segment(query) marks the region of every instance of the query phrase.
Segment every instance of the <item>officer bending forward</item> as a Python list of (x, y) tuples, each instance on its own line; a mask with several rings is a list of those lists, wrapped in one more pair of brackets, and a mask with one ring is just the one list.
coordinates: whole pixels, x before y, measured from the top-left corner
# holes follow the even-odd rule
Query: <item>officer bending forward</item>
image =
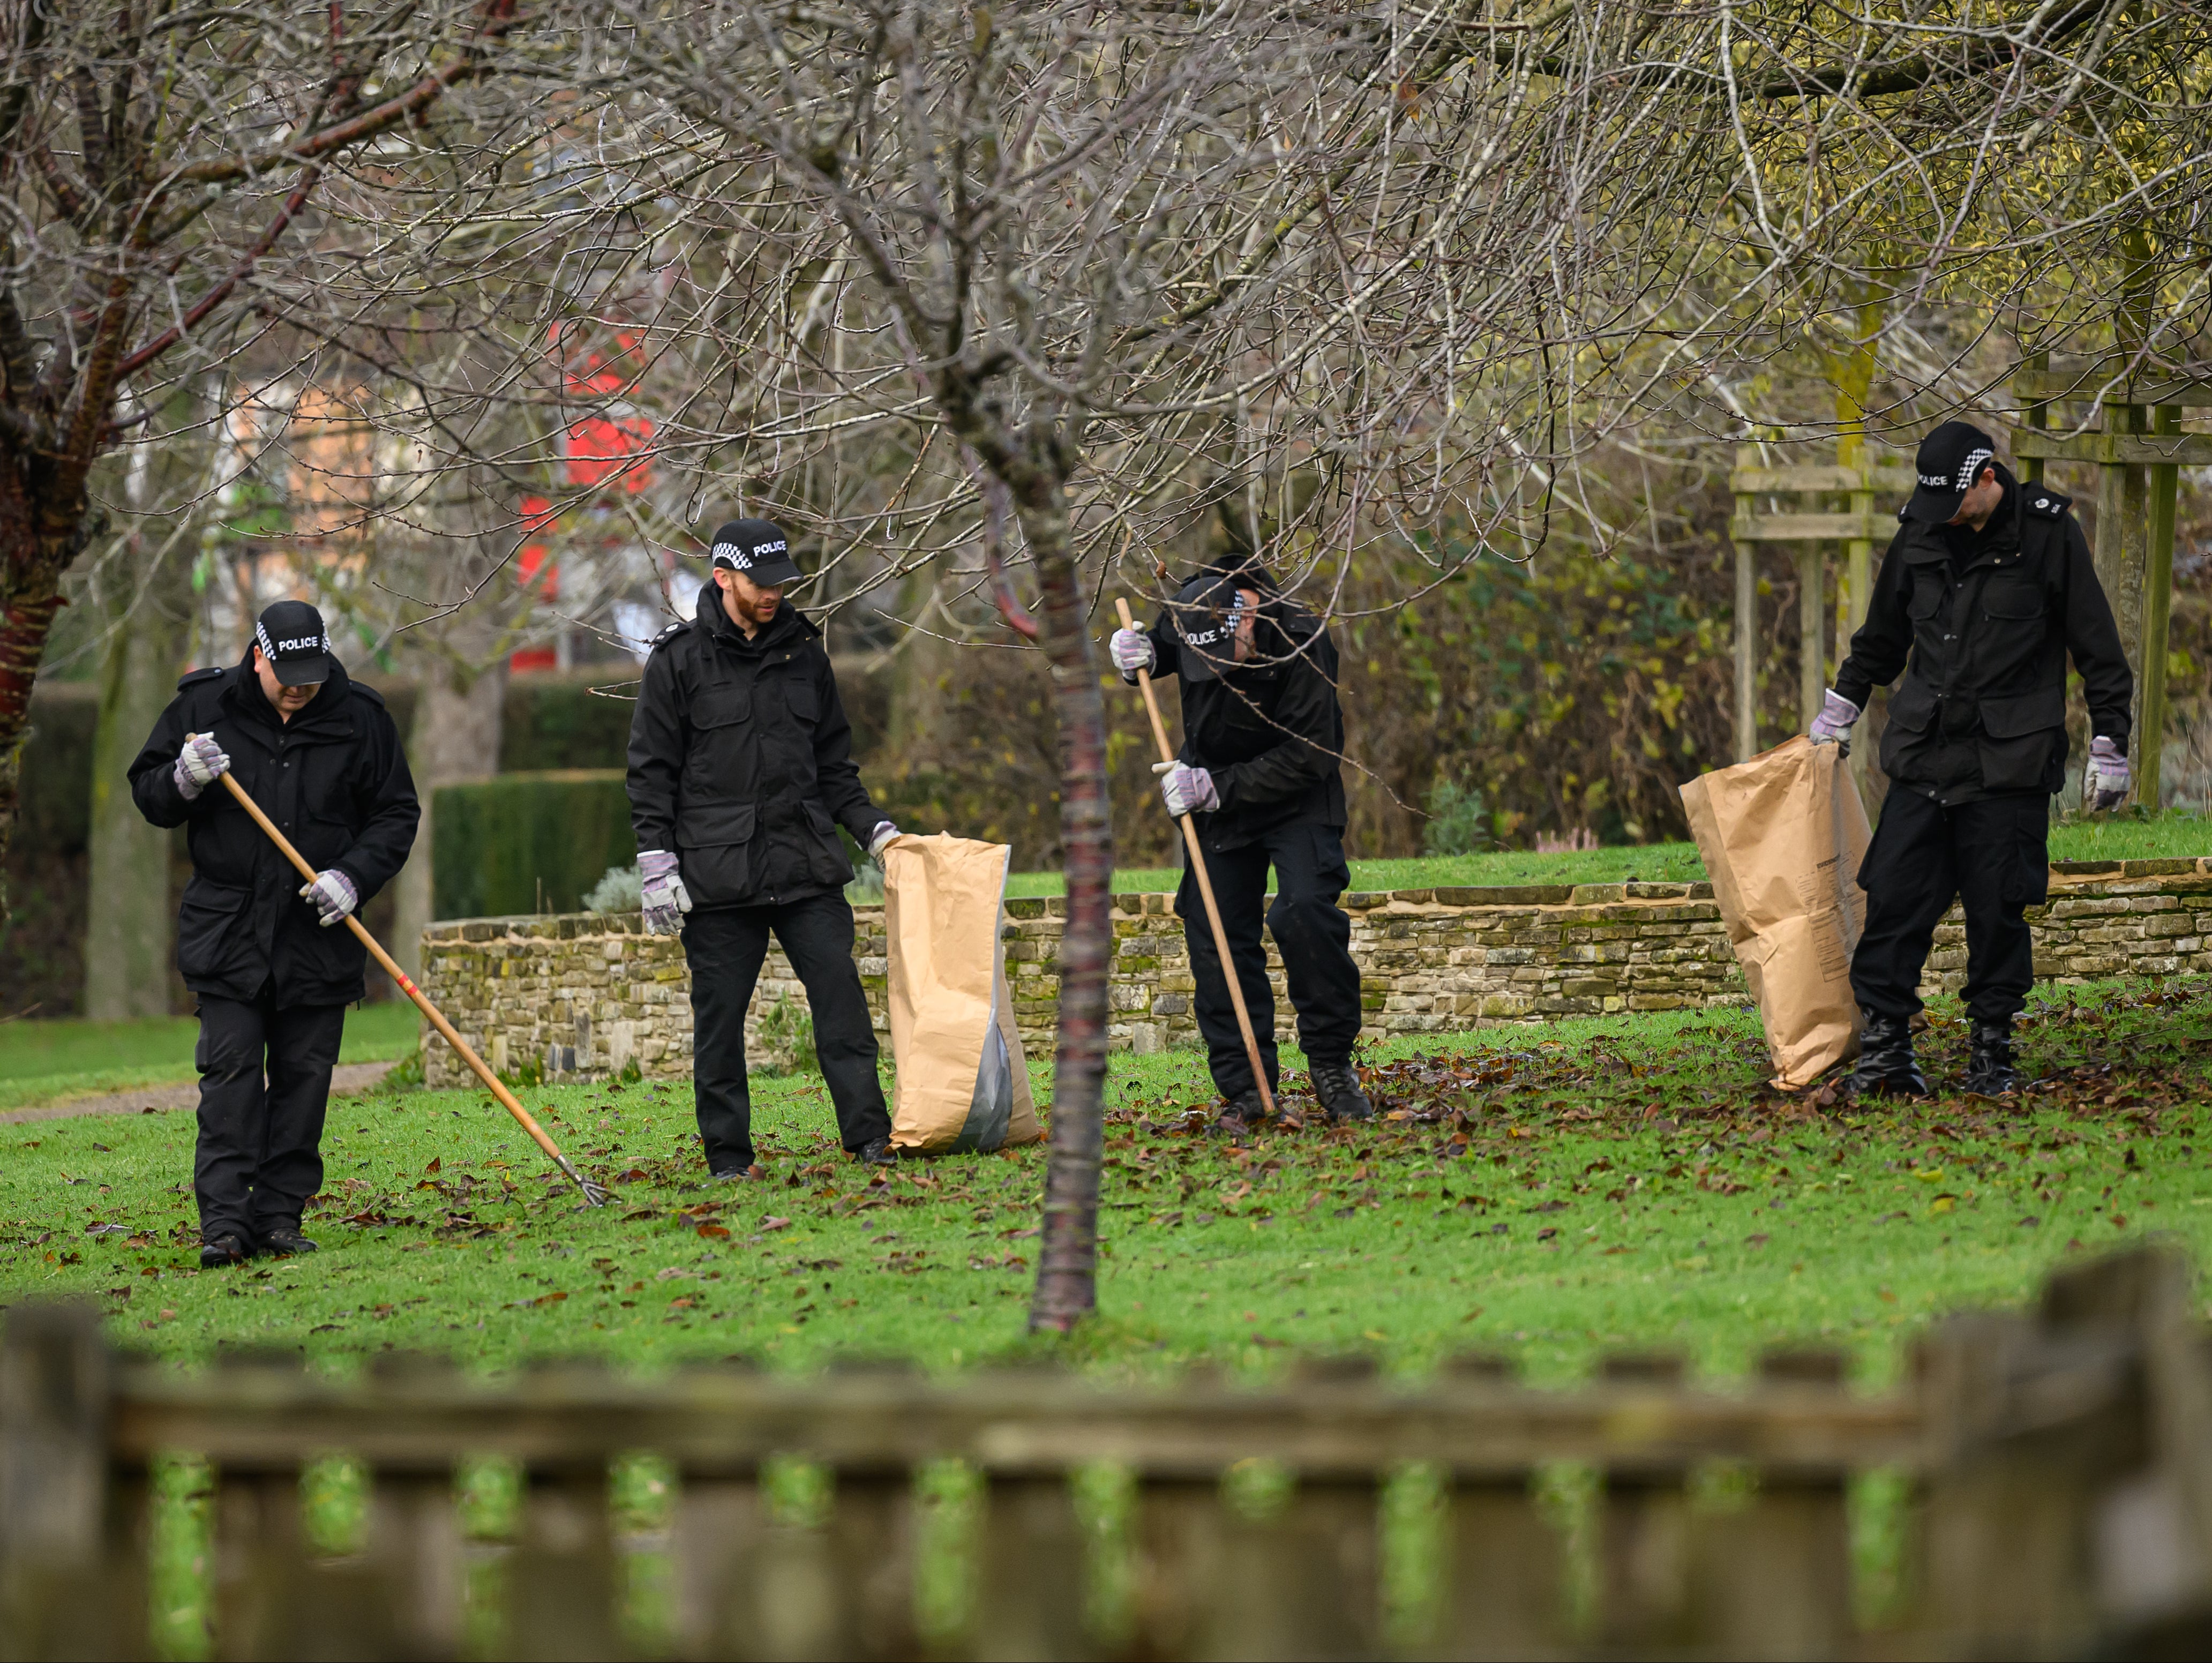
[(681, 934), (692, 984), (695, 1107), (710, 1174), (731, 1180), (760, 1177), (750, 1128), (744, 1019), (773, 932), (806, 990), (817, 1055), (846, 1150), (869, 1164), (893, 1162), (889, 1116), (877, 1071), (878, 1047), (854, 955), (854, 920), (843, 890), (854, 874), (834, 830), (841, 823), (873, 856), (899, 834), (870, 799), (850, 756), (850, 731), (820, 631), (781, 598), (784, 586), (799, 577), (782, 531), (764, 519), (728, 521), (712, 539), (713, 582), (701, 588), (695, 621), (672, 626), (656, 640), (646, 667), (628, 748), (628, 782), (649, 932)]
[(1850, 974), (1864, 1024), (1855, 1089), (1920, 1096), (1929, 1089), (1915, 1059), (1910, 1019), (1922, 1009), (1917, 989), (1936, 926), (1956, 897), (1964, 902), (1969, 956), (1966, 1000), (1972, 1027), (1966, 1090), (1995, 1096), (2017, 1089), (2009, 1028), (2033, 982), (2032, 939), (2022, 910), (2046, 900), (2048, 800), (2061, 787), (2066, 762), (2065, 665), (2069, 653), (2083, 677), (2094, 735), (2083, 782), (2085, 806), (2114, 808), (2127, 794), (2131, 675), (2069, 498), (2042, 484), (2021, 485), (1994, 458), (1990, 435), (1962, 422), (1935, 428), (1917, 452), (1918, 483), (1881, 567), (1868, 613), (1809, 736), (1817, 743), (1845, 739), (1875, 687), (1905, 676), (1890, 703), (1880, 761), (1892, 784), (1859, 877), (1869, 903)]
[[(417, 800), (396, 729), (380, 694), (350, 679), (332, 653), (320, 612), (305, 602), (281, 601), (263, 612), (244, 662), (189, 674), (128, 771), (135, 803), (155, 826), (187, 825), (192, 876), (182, 894), (176, 960), (184, 984), (198, 997), (200, 1097), (194, 1180), (206, 1267), (239, 1263), (254, 1253), (300, 1253), (316, 1247), (301, 1231), (303, 1205), (322, 1185), (319, 1142), (347, 1004), (363, 998), (366, 949), (349, 931), (335, 927), (398, 874), (411, 847), (420, 818)], [(228, 772), (319, 873), (307, 886), (220, 780)]]
[[(1139, 670), (1179, 674), (1185, 742), (1177, 762), (1156, 766), (1170, 814), (1194, 815), (1232, 958), (1272, 1089), (1275, 1083), (1274, 1004), (1261, 933), (1269, 866), (1275, 870), (1278, 894), (1264, 917), (1279, 950), (1316, 1098), (1334, 1121), (1364, 1120), (1374, 1113), (1349, 1060), (1361, 1024), (1360, 976), (1348, 950), (1350, 922), (1336, 901), (1350, 879), (1342, 844), (1346, 810), (1340, 765), (1345, 729), (1336, 689), (1337, 653), (1319, 619), (1279, 596), (1264, 572), (1249, 567), (1206, 570), (1184, 586), (1149, 632), (1115, 631), (1109, 653), (1132, 684)], [(1186, 871), (1176, 897), (1196, 987), (1195, 1016), (1208, 1047), (1212, 1077), (1227, 1103), (1215, 1129), (1236, 1138), (1264, 1113), (1217, 950), (1191, 871)]]

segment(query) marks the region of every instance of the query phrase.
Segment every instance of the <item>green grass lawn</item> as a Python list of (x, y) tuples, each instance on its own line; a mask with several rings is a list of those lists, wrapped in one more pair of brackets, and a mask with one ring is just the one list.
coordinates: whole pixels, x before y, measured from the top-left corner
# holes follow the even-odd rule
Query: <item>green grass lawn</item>
[[(1365, 1350), (1406, 1373), (1468, 1348), (1506, 1351), (1537, 1381), (1571, 1380), (1608, 1346), (1678, 1346), (1708, 1374), (1735, 1375), (1765, 1344), (1813, 1339), (1849, 1348), (1863, 1381), (1893, 1378), (1904, 1340), (1942, 1310), (2023, 1300), (2057, 1259), (2155, 1230), (2212, 1247), (2212, 1178), (2196, 1157), (2212, 1053), (2212, 989), (2180, 984), (2040, 998), (2023, 1032), (2026, 1060), (2056, 1086), (2012, 1106), (1947, 1096), (1921, 1106), (1826, 1104), (1770, 1092), (1753, 1018), (1733, 1011), (1502, 1027), (1379, 1048), (1368, 1057), (1388, 1119), (1361, 1129), (1276, 1131), (1239, 1150), (1199, 1132), (1212, 1097), (1195, 1053), (1113, 1060), (1099, 1316), (1067, 1348), (1090, 1370), (1152, 1377), (1201, 1360), (1266, 1376), (1297, 1354)], [(214, 1273), (197, 1269), (188, 1114), (0, 1127), (0, 1299), (80, 1296), (101, 1301), (118, 1340), (185, 1363), (228, 1343), (296, 1348), (331, 1370), (388, 1347), (448, 1350), (475, 1369), (505, 1369), (533, 1353), (594, 1353), (643, 1369), (738, 1354), (805, 1369), (842, 1355), (899, 1354), (939, 1371), (1020, 1357), (1035, 1253), (1042, 1149), (917, 1162), (878, 1180), (842, 1158), (818, 1080), (762, 1082), (757, 1117), (769, 1183), (732, 1187), (705, 1182), (683, 1085), (538, 1088), (523, 1096), (586, 1169), (617, 1185), (617, 1205), (591, 1211), (482, 1094), (410, 1092), (337, 1100), (330, 1117), (325, 1199), (307, 1220), (322, 1253)], [(1956, 1080), (1965, 1043), (1955, 1006), (1939, 1007), (1926, 1052), (1934, 1077)]]
[[(192, 1078), (198, 1019), (187, 1017), (106, 1023), (66, 1020), (0, 1022), (0, 1111)], [(357, 1006), (347, 1011), (342, 1062), (383, 1060), (402, 1057), (415, 1049), (420, 1018), (412, 1004), (395, 1002)]]
[[(1555, 853), (1516, 851), (1412, 859), (1350, 861), (1353, 891), (1457, 886), (1702, 881), (1706, 874), (1693, 843), (1682, 842), (1619, 847)], [(2051, 859), (2086, 861), (2188, 857), (2212, 854), (2212, 825), (2202, 816), (2174, 810), (2154, 819), (2118, 816), (2054, 822), (2049, 838)], [(1117, 869), (1114, 882), (1116, 893), (1174, 890), (1181, 878), (1177, 868)], [(1064, 879), (1059, 872), (1025, 872), (1011, 876), (1008, 894), (1018, 897), (1064, 895)]]

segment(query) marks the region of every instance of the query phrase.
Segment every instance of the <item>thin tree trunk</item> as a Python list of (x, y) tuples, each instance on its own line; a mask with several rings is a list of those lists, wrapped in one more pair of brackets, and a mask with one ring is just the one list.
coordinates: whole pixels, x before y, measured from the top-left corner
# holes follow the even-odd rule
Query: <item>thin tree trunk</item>
[(1107, 1039), (1109, 974), (1114, 942), (1109, 909), (1113, 857), (1107, 786), (1107, 725), (1099, 674), (1091, 654), (1082, 585), (1070, 549), (1064, 493), (1054, 480), (1048, 500), (1022, 503), (1020, 519), (1042, 582), (1041, 640), (1051, 669), (1058, 734), (1067, 917), (1060, 947), (1060, 998), (1039, 1268), (1030, 1316), (1031, 1329), (1070, 1331), (1097, 1304), (1097, 1226)]
[(174, 397), (164, 416), (173, 434), (129, 480), (137, 519), (131, 533), (98, 575), (99, 602), (109, 617), (92, 768), (84, 1016), (95, 1020), (119, 1020), (168, 1014), (174, 922), (170, 894), (171, 832), (148, 824), (131, 798), (126, 770), (169, 701), (190, 646), (191, 616), (191, 567), (198, 541), (188, 535), (192, 518), (179, 510), (207, 461), (205, 439), (195, 431), (193, 400), (188, 391)]
[(169, 889), (171, 833), (146, 822), (132, 799), (126, 770), (171, 697), (190, 640), (189, 549), (176, 549), (154, 564), (139, 592), (115, 596), (112, 604), (116, 626), (105, 651), (92, 768), (84, 1015), (96, 1021), (167, 1015), (173, 921)]
[(396, 883), (396, 916), (391, 951), (410, 976), (419, 976), (422, 934), (434, 911), (434, 802), (438, 786), (487, 777), (497, 771), (507, 670), (503, 657), (483, 670), (465, 671), (441, 654), (426, 658), (408, 745), (408, 758), (422, 805), (422, 817), (413, 849)]
[[(4, 871), (4, 863), (18, 817), (22, 745), (27, 735), (30, 695), (52, 620), (64, 601), (51, 579), (26, 586), (30, 592), (19, 597), (0, 595), (0, 871)], [(0, 913), (7, 908), (4, 880), (0, 880)]]

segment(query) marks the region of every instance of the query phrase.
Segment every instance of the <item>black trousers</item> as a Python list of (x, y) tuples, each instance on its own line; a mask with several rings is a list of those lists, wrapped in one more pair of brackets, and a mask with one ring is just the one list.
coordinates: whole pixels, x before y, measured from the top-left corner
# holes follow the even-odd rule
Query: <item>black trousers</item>
[[(1272, 1090), (1278, 1078), (1273, 993), (1268, 980), (1261, 930), (1267, 873), (1271, 864), (1277, 876), (1277, 897), (1265, 910), (1265, 921), (1282, 956), (1288, 990), (1309, 1064), (1341, 1064), (1348, 1060), (1361, 1024), (1360, 977), (1348, 949), (1350, 920), (1335, 902), (1350, 881), (1339, 831), (1323, 825), (1299, 823), (1273, 828), (1251, 845), (1206, 856), (1207, 869)], [(1195, 985), (1194, 1010), (1217, 1089), (1230, 1098), (1254, 1088), (1252, 1071), (1195, 877), (1187, 868), (1176, 897), (1176, 913), (1182, 918)]]
[(194, 1181), (204, 1240), (234, 1234), (250, 1248), (260, 1246), (267, 1231), (278, 1225), (299, 1226), (304, 1205), (321, 1187), (324, 1169), (319, 1148), (333, 1068), (340, 1053), (344, 1012), (343, 1004), (277, 1008), (270, 992), (250, 1002), (199, 995), (200, 1031), (195, 1059), (201, 1082)]
[(890, 1132), (889, 1114), (877, 1071), (878, 1049), (853, 951), (855, 929), (851, 907), (840, 892), (779, 905), (697, 909), (686, 915), (682, 937), (691, 977), (696, 1113), (710, 1171), (738, 1169), (754, 1162), (744, 1022), (773, 932), (805, 991), (813, 1024), (816, 1053), (836, 1116), (842, 1145), (852, 1152)]
[(2022, 910), (2046, 901), (2048, 798), (2042, 793), (2011, 793), (1947, 809), (1906, 786), (1893, 785), (1883, 804), (1881, 821), (1862, 865), (1859, 881), (1868, 897), (1866, 924), (1852, 962), (1851, 980), (1856, 1002), (1876, 1015), (1907, 1019), (1923, 1008), (1917, 990), (1936, 927), (1955, 898), (1963, 903), (1968, 944), (1967, 1011), (1982, 1021), (2008, 1021), (2023, 1007), (2033, 978), (2032, 936)]

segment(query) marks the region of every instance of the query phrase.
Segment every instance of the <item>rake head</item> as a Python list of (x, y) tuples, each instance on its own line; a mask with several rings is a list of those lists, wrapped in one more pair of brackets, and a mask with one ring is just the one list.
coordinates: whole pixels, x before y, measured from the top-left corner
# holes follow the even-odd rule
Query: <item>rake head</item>
[(590, 1206), (596, 1207), (606, 1205), (611, 1197), (606, 1187), (585, 1177), (566, 1156), (559, 1156), (558, 1162), (564, 1174), (578, 1186)]

